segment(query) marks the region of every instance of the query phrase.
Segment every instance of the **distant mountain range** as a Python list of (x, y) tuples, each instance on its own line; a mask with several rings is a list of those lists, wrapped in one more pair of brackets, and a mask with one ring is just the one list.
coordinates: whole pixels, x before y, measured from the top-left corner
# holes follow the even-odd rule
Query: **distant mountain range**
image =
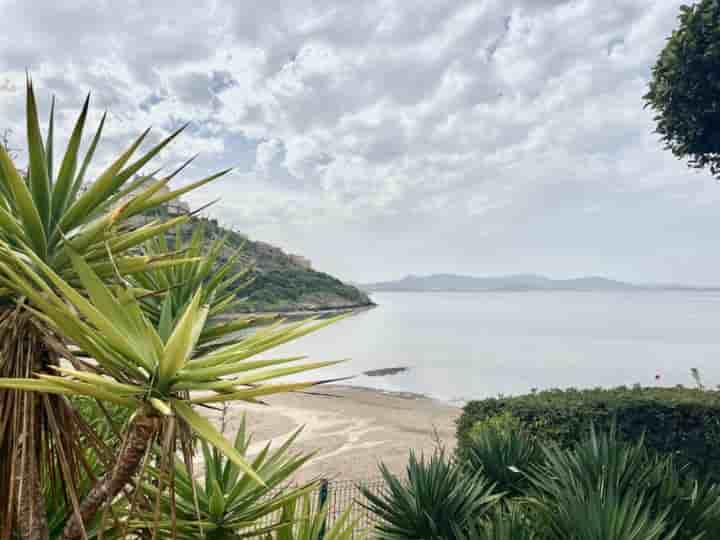
[(602, 277), (592, 276), (569, 279), (552, 279), (544, 276), (532, 274), (523, 274), (489, 277), (478, 277), (450, 274), (434, 274), (426, 276), (410, 275), (398, 280), (357, 285), (363, 290), (370, 291), (414, 291), (419, 292), (442, 291), (524, 291), (547, 290), (590, 291), (655, 290), (720, 290), (720, 288), (702, 287), (697, 287), (673, 284), (644, 285), (627, 283)]

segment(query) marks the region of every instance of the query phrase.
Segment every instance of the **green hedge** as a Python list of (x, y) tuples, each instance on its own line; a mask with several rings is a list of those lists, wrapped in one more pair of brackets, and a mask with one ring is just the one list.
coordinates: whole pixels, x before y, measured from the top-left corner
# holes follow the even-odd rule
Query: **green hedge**
[(507, 412), (521, 421), (534, 436), (559, 443), (566, 448), (583, 438), (590, 423), (603, 430), (616, 421), (619, 434), (627, 440), (636, 440), (644, 434), (647, 445), (656, 451), (675, 454), (680, 462), (697, 467), (699, 471), (720, 479), (720, 392), (680, 388), (631, 388), (621, 387), (616, 389), (570, 390), (550, 390), (528, 395), (468, 402), (457, 422), (458, 451), (461, 455), (468, 446), (471, 429), (475, 423)]

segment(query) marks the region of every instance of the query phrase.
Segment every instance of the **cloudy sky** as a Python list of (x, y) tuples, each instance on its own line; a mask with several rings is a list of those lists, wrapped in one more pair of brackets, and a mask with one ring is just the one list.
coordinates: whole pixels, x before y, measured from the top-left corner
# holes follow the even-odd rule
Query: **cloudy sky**
[(211, 213), (224, 223), (253, 237), (310, 257), (317, 268), (356, 282), (396, 278), (408, 273), (453, 272), (479, 275), (536, 271), (557, 277), (596, 273), (629, 280), (720, 284), (720, 186), (708, 173), (692, 171), (661, 148), (642, 100), (653, 62), (674, 25), (681, 0), (516, 0), (232, 1), (73, 2), (0, 0), (0, 129), (13, 129), (13, 143), (22, 147), (24, 71), (30, 69), (46, 113), (51, 93), (58, 99), (59, 132), (65, 135), (86, 91), (92, 91), (95, 122), (103, 110), (110, 112), (102, 156), (105, 160), (147, 125), (158, 138), (182, 122), (191, 121), (189, 130), (160, 161), (169, 166), (184, 156), (200, 152), (198, 163), (178, 185), (223, 167), (236, 167), (233, 174), (187, 199), (194, 207), (219, 198)]

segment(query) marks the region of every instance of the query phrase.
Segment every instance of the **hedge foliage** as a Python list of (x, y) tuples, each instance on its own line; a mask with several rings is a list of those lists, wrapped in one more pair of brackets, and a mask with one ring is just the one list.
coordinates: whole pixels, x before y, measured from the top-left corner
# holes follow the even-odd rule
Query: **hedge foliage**
[(681, 388), (633, 388), (621, 387), (615, 389), (569, 390), (551, 390), (523, 396), (490, 399), (468, 402), (457, 422), (458, 453), (462, 455), (469, 446), (473, 426), (480, 421), (486, 422), (494, 417), (507, 418), (507, 413), (520, 420), (532, 435), (542, 440), (554, 441), (566, 449), (582, 439), (591, 423), (601, 429), (607, 429), (616, 421), (619, 436), (629, 441), (635, 441), (644, 435), (647, 446), (655, 451), (674, 454), (680, 463), (685, 463), (697, 468), (699, 472), (720, 478), (720, 392)]

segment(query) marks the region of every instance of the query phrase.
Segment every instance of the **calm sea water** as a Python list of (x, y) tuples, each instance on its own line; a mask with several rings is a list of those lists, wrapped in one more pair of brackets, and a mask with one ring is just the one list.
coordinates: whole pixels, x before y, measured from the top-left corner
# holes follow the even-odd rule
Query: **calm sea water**
[[(351, 358), (348, 363), (323, 370), (322, 377), (359, 375), (347, 383), (387, 390), (421, 393), (449, 401), (529, 392), (532, 388), (611, 386), (641, 384), (645, 386), (655, 385), (655, 375), (660, 374), (660, 385), (693, 384), (689, 369), (698, 368), (706, 386), (720, 384), (720, 292), (511, 292), (461, 293), (379, 293), (372, 296), (378, 307), (349, 318), (319, 332), (282, 347), (282, 353), (304, 353), (317, 360)], [(408, 371), (392, 376), (369, 377), (360, 374), (365, 371), (406, 365)]]

